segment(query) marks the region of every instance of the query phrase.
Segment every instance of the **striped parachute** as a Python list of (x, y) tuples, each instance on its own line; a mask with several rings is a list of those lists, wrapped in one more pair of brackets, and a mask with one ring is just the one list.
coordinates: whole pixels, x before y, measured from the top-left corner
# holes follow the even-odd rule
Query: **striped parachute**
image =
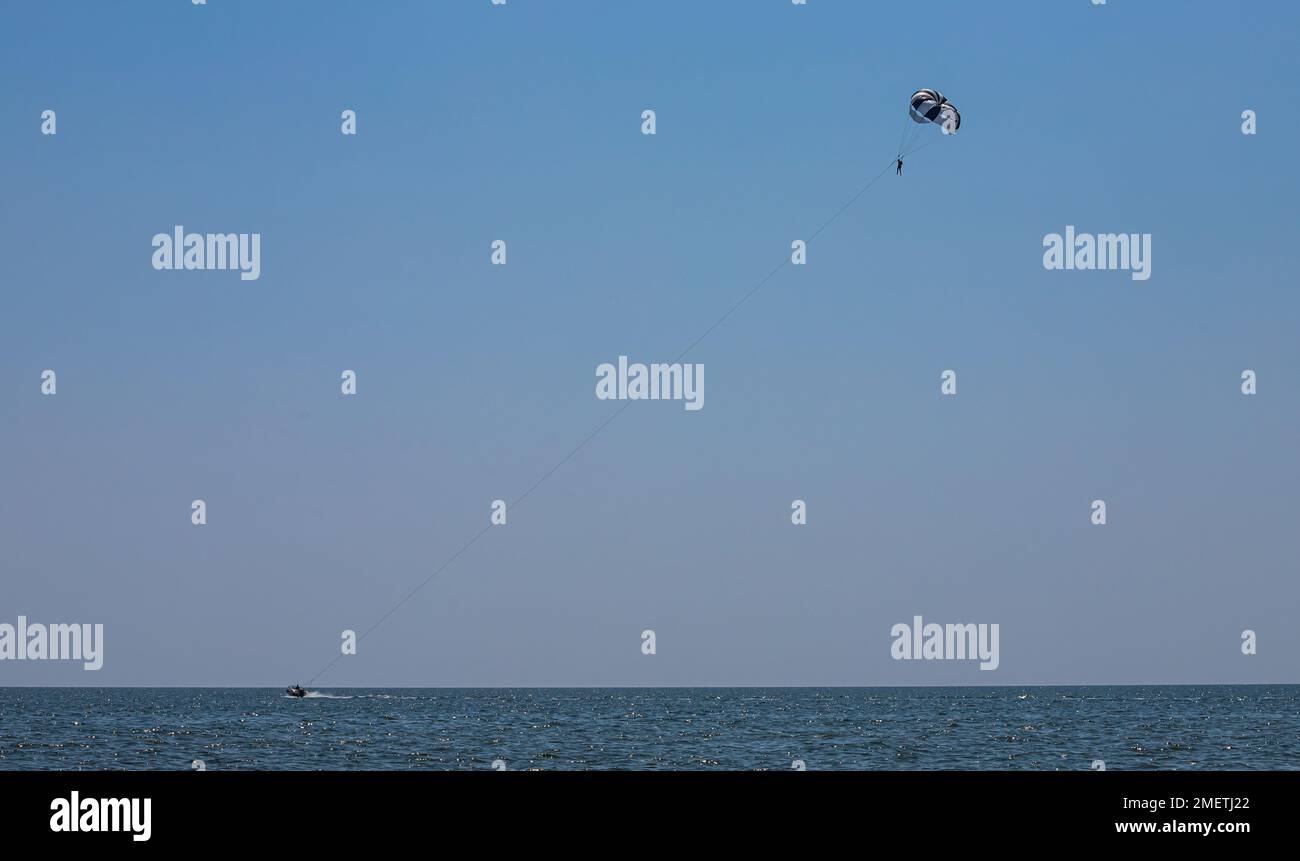
[(952, 134), (960, 128), (960, 115), (956, 108), (938, 91), (930, 89), (920, 89), (910, 99), (909, 114), (914, 122), (919, 124), (932, 123), (940, 125), (946, 133)]

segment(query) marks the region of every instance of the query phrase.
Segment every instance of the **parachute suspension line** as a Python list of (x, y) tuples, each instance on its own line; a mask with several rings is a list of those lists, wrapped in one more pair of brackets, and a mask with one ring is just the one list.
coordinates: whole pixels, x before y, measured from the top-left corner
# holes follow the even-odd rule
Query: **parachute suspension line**
[(914, 146), (910, 145), (910, 148), (900, 154), (900, 158), (907, 156), (920, 151), (927, 147), (936, 143), (942, 138), (936, 137)]
[(899, 137), (899, 143), (896, 158), (901, 158), (908, 143), (909, 133), (909, 128), (916, 125), (911, 119), (910, 115), (904, 115), (903, 127)]
[(908, 117), (908, 123), (910, 127), (905, 133), (896, 158), (903, 158), (934, 141), (932, 140), (923, 142), (928, 130), (927, 126), (915, 123)]
[(905, 145), (900, 153), (900, 157), (906, 155), (913, 150), (925, 127), (914, 123), (913, 122), (912, 127), (906, 137)]
[(918, 137), (923, 127), (913, 121), (910, 115), (905, 114), (903, 131), (900, 140), (897, 157), (902, 158)]

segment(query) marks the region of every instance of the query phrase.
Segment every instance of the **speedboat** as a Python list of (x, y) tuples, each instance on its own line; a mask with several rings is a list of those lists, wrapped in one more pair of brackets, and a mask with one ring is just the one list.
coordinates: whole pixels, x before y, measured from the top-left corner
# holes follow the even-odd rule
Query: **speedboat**
[(308, 691), (299, 685), (295, 684), (286, 689), (287, 696), (301, 698), (307, 695)]

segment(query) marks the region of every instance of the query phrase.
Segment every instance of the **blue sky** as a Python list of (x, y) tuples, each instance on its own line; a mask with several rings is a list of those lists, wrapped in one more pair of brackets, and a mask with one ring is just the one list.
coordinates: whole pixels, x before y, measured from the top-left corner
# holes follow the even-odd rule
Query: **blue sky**
[[(939, 88), (962, 110), (963, 126), (879, 181), (810, 245), (808, 266), (786, 267), (690, 354), (706, 367), (706, 409), (637, 402), (317, 683), (321, 685), (943, 684), (1297, 682), (1297, 339), (1297, 11), (1294, 4), (1067, 0), (996, 3), (576, 2), (170, 3), (4, 3), (0, 28), (3, 300), (0, 328), (0, 620), (104, 622), (106, 665), (4, 662), (0, 684), (280, 684), (308, 678), (335, 655), (341, 629), (366, 629), (486, 524), (491, 499), (518, 497), (618, 407), (593, 396), (598, 363), (672, 360), (893, 157), (909, 94)], [(890, 660), (890, 627), (917, 614), (930, 621), (1000, 623), (1002, 666)], [(262, 233), (262, 276), (152, 270), (150, 238), (179, 224), (192, 231)], [(1070, 223), (1080, 231), (1152, 233), (1153, 276), (1043, 270), (1042, 238)], [(939, 371), (957, 370), (959, 395), (939, 397)], [(489, 266), (489, 242), (509, 242), (509, 265)], [(788, 524), (793, 498), (809, 501), (808, 526)], [(1259, 395), (1239, 394), (1241, 369), (1259, 372)], [(338, 394), (342, 369), (358, 371), (359, 395)], [(1106, 498), (1110, 523), (1091, 526), (1089, 503)], [(358, 135), (339, 134), (342, 109), (358, 111)], [(58, 395), (39, 394), (42, 369), (58, 371)], [(208, 501), (209, 524), (189, 524), (194, 498)], [(1259, 632), (1259, 655), (1240, 655), (1245, 628)], [(44, 109), (57, 110), (58, 135), (38, 133)], [(1240, 134), (1244, 109), (1258, 111), (1259, 134)], [(658, 655), (640, 654), (644, 628), (658, 632)], [(657, 111), (658, 134), (640, 134), (642, 110)]]

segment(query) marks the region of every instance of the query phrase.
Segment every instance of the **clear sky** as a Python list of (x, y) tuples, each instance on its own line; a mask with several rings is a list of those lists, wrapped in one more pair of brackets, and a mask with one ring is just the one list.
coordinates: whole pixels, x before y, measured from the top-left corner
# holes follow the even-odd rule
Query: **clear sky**
[[(891, 160), (911, 92), (933, 86), (961, 108), (962, 127), (891, 170), (811, 243), (806, 267), (785, 267), (688, 356), (706, 367), (706, 408), (637, 401), (315, 685), (724, 685), (1300, 682), (1296, 562), (1300, 344), (1296, 3), (1149, 0), (904, 3), (762, 0), (727, 2), (207, 2), (5, 2), (0, 7), (0, 294), (0, 621), (104, 623), (105, 668), (92, 674), (71, 663), (3, 661), (0, 684), (278, 685), (307, 680), (337, 654), (340, 630), (368, 628), (487, 524), (491, 499), (516, 499), (621, 405), (594, 397), (598, 363), (672, 360)], [(928, 621), (1000, 624), (1001, 666), (891, 660), (889, 628), (918, 614)], [(180, 224), (196, 232), (260, 232), (262, 276), (153, 270), (151, 238)], [(1069, 225), (1083, 232), (1152, 234), (1152, 275), (1044, 270), (1042, 238)], [(340, 395), (341, 370), (358, 371), (358, 396)], [(492, 240), (508, 241), (508, 265), (489, 265)], [(939, 395), (939, 373), (957, 371), (958, 395)], [(190, 525), (191, 500), (207, 501), (208, 525)], [(808, 501), (808, 525), (790, 525), (794, 498)], [(339, 133), (342, 110), (358, 112), (358, 135)], [(1241, 655), (1242, 630), (1257, 631), (1259, 654)], [(1258, 372), (1258, 395), (1239, 393), (1245, 368)], [(57, 135), (39, 133), (44, 109), (57, 111)], [(1240, 133), (1245, 109), (1258, 111), (1258, 135)], [(45, 368), (58, 372), (57, 395), (39, 392)], [(1096, 498), (1109, 504), (1105, 527), (1089, 522)], [(657, 135), (640, 134), (644, 109), (657, 111)], [(657, 631), (657, 655), (640, 653), (645, 628)]]

